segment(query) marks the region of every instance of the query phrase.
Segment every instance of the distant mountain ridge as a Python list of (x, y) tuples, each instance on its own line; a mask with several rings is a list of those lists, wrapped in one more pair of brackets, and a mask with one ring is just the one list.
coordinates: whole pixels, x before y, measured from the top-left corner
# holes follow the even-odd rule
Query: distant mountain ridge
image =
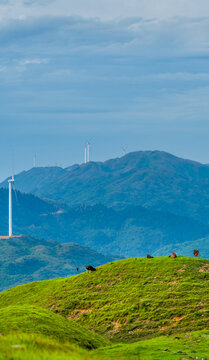
[[(209, 219), (209, 167), (200, 163), (179, 158), (165, 152), (157, 151), (141, 151), (128, 154), (122, 157), (103, 162), (92, 162), (80, 165), (74, 165), (64, 169), (57, 167), (34, 168), (28, 171), (25, 171), (15, 176), (16, 182), (16, 188), (23, 192), (32, 193), (38, 196), (58, 201), (61, 201), (74, 206), (81, 204), (92, 205), (99, 203), (109, 207), (115, 207), (124, 208), (128, 206), (136, 206), (140, 205), (149, 208), (162, 211), (168, 211), (177, 215), (181, 215), (191, 217), (197, 219), (202, 222), (208, 223)], [(7, 179), (0, 186), (7, 187)]]

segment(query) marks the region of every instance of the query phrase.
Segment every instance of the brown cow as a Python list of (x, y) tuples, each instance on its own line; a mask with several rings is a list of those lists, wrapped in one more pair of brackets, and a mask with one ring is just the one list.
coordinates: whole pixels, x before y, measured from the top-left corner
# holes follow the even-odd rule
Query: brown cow
[(195, 257), (199, 257), (199, 250), (193, 250), (193, 253)]
[(172, 258), (176, 258), (177, 256), (173, 251), (172, 254), (171, 258), (172, 256)]
[(154, 258), (149, 254), (147, 254), (147, 258), (149, 259)]
[(89, 271), (92, 272), (92, 271), (96, 271), (96, 269), (92, 266), (88, 265), (87, 267), (86, 265), (86, 269), (88, 273)]

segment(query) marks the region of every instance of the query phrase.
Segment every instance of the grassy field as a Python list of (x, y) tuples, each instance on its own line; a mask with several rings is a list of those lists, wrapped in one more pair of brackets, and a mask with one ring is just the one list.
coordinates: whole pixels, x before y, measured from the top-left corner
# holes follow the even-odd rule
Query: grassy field
[(203, 329), (208, 327), (209, 311), (209, 261), (184, 257), (173, 259), (167, 258), (141, 259), (131, 259), (118, 261), (99, 267), (95, 273), (86, 273), (66, 279), (59, 279), (32, 283), (17, 287), (0, 294), (0, 308), (10, 305), (23, 305), (30, 304), (48, 309), (99, 333), (107, 335), (117, 341), (134, 341), (138, 339), (175, 333)]
[(0, 337), (0, 360), (64, 360), (68, 359), (75, 360), (113, 360), (117, 359), (124, 360), (181, 360), (194, 359), (205, 360), (209, 358), (209, 331), (200, 331), (183, 334), (177, 336), (161, 337), (147, 340), (143, 340), (132, 344), (120, 344), (104, 347), (100, 349), (89, 351), (70, 343), (65, 342), (61, 342), (56, 339), (35, 334), (12, 334)]
[(0, 360), (64, 360), (68, 359), (75, 360), (83, 360), (90, 359), (88, 351), (70, 343), (62, 343), (55, 339), (42, 336), (35, 334), (10, 334), (9, 336), (0, 336)]
[(197, 359), (205, 359), (209, 358), (209, 331), (201, 331), (197, 332), (193, 332), (184, 334), (180, 334), (179, 336), (160, 337), (148, 340), (144, 340), (131, 344), (121, 344), (115, 345), (94, 351), (93, 352), (97, 359), (106, 360), (104, 359), (112, 360), (118, 358), (122, 360), (128, 359), (135, 360), (141, 359), (142, 360), (162, 360)]
[[(68, 356), (72, 359), (141, 359), (145, 360), (170, 359), (209, 359), (209, 261), (184, 257), (173, 258), (167, 258), (141, 259), (141, 258), (122, 260), (99, 267), (95, 273), (85, 273), (66, 279), (58, 279), (32, 283), (14, 288), (0, 294), (0, 348), (1, 352), (0, 359), (38, 359), (62, 360)], [(8, 345), (13, 350), (7, 353)], [(45, 344), (41, 347), (41, 341)]]
[(29, 305), (17, 306), (9, 306), (0, 310), (0, 331), (2, 335), (18, 333), (36, 334), (54, 338), (55, 339), (62, 342), (67, 342), (79, 345), (81, 347), (88, 349), (94, 349), (109, 344), (109, 341), (104, 339), (99, 335), (81, 326), (72, 320), (68, 320), (61, 316), (50, 311)]

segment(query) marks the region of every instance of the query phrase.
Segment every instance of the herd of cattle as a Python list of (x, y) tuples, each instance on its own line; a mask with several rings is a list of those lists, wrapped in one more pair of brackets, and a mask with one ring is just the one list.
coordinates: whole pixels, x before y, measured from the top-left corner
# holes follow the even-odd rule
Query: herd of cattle
[[(89, 272), (96, 271), (96, 270), (93, 266), (89, 265), (86, 266), (86, 271)], [(199, 250), (193, 250), (193, 254), (195, 257), (199, 257)], [(173, 254), (168, 257), (175, 258), (177, 257), (176, 253), (172, 252), (172, 253)], [(147, 258), (150, 259), (154, 257), (149, 254), (147, 254)]]
[[(199, 257), (199, 250), (193, 250), (193, 254), (195, 257)], [(172, 253), (173, 254), (168, 257), (175, 258), (177, 257), (176, 253), (172, 252)], [(149, 259), (154, 257), (149, 254), (147, 254), (147, 258)]]

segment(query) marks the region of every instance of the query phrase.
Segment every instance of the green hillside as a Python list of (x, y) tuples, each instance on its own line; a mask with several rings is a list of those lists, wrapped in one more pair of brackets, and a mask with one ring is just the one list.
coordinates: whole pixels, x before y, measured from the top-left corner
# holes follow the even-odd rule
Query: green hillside
[(17, 306), (9, 306), (0, 310), (0, 327), (1, 335), (14, 334), (14, 332), (19, 333), (35, 334), (50, 337), (62, 342), (68, 342), (79, 345), (81, 347), (88, 349), (94, 349), (109, 344), (109, 342), (103, 338), (87, 329), (82, 327), (74, 321), (70, 321), (59, 315), (48, 310), (29, 305), (21, 306)]
[(130, 342), (146, 338), (209, 328), (209, 261), (184, 257), (174, 259), (166, 257), (150, 259), (140, 258), (116, 261), (100, 267), (93, 273), (85, 273), (66, 279), (60, 279), (37, 282), (17, 287), (0, 294), (0, 309), (12, 305), (24, 305), (29, 304), (48, 309), (92, 330), (98, 333), (107, 335), (112, 339), (116, 341)]
[(124, 360), (164, 360), (197, 359), (208, 360), (209, 336), (209, 331), (204, 331), (192, 332), (175, 336), (164, 336), (148, 340), (141, 341), (131, 344), (120, 344), (108, 346), (91, 351), (89, 351), (71, 343), (66, 342), (64, 343), (50, 337), (42, 336), (35, 334), (10, 334), (6, 336), (0, 336), (0, 360), (64, 360), (68, 359), (73, 360), (113, 360), (117, 359)]

